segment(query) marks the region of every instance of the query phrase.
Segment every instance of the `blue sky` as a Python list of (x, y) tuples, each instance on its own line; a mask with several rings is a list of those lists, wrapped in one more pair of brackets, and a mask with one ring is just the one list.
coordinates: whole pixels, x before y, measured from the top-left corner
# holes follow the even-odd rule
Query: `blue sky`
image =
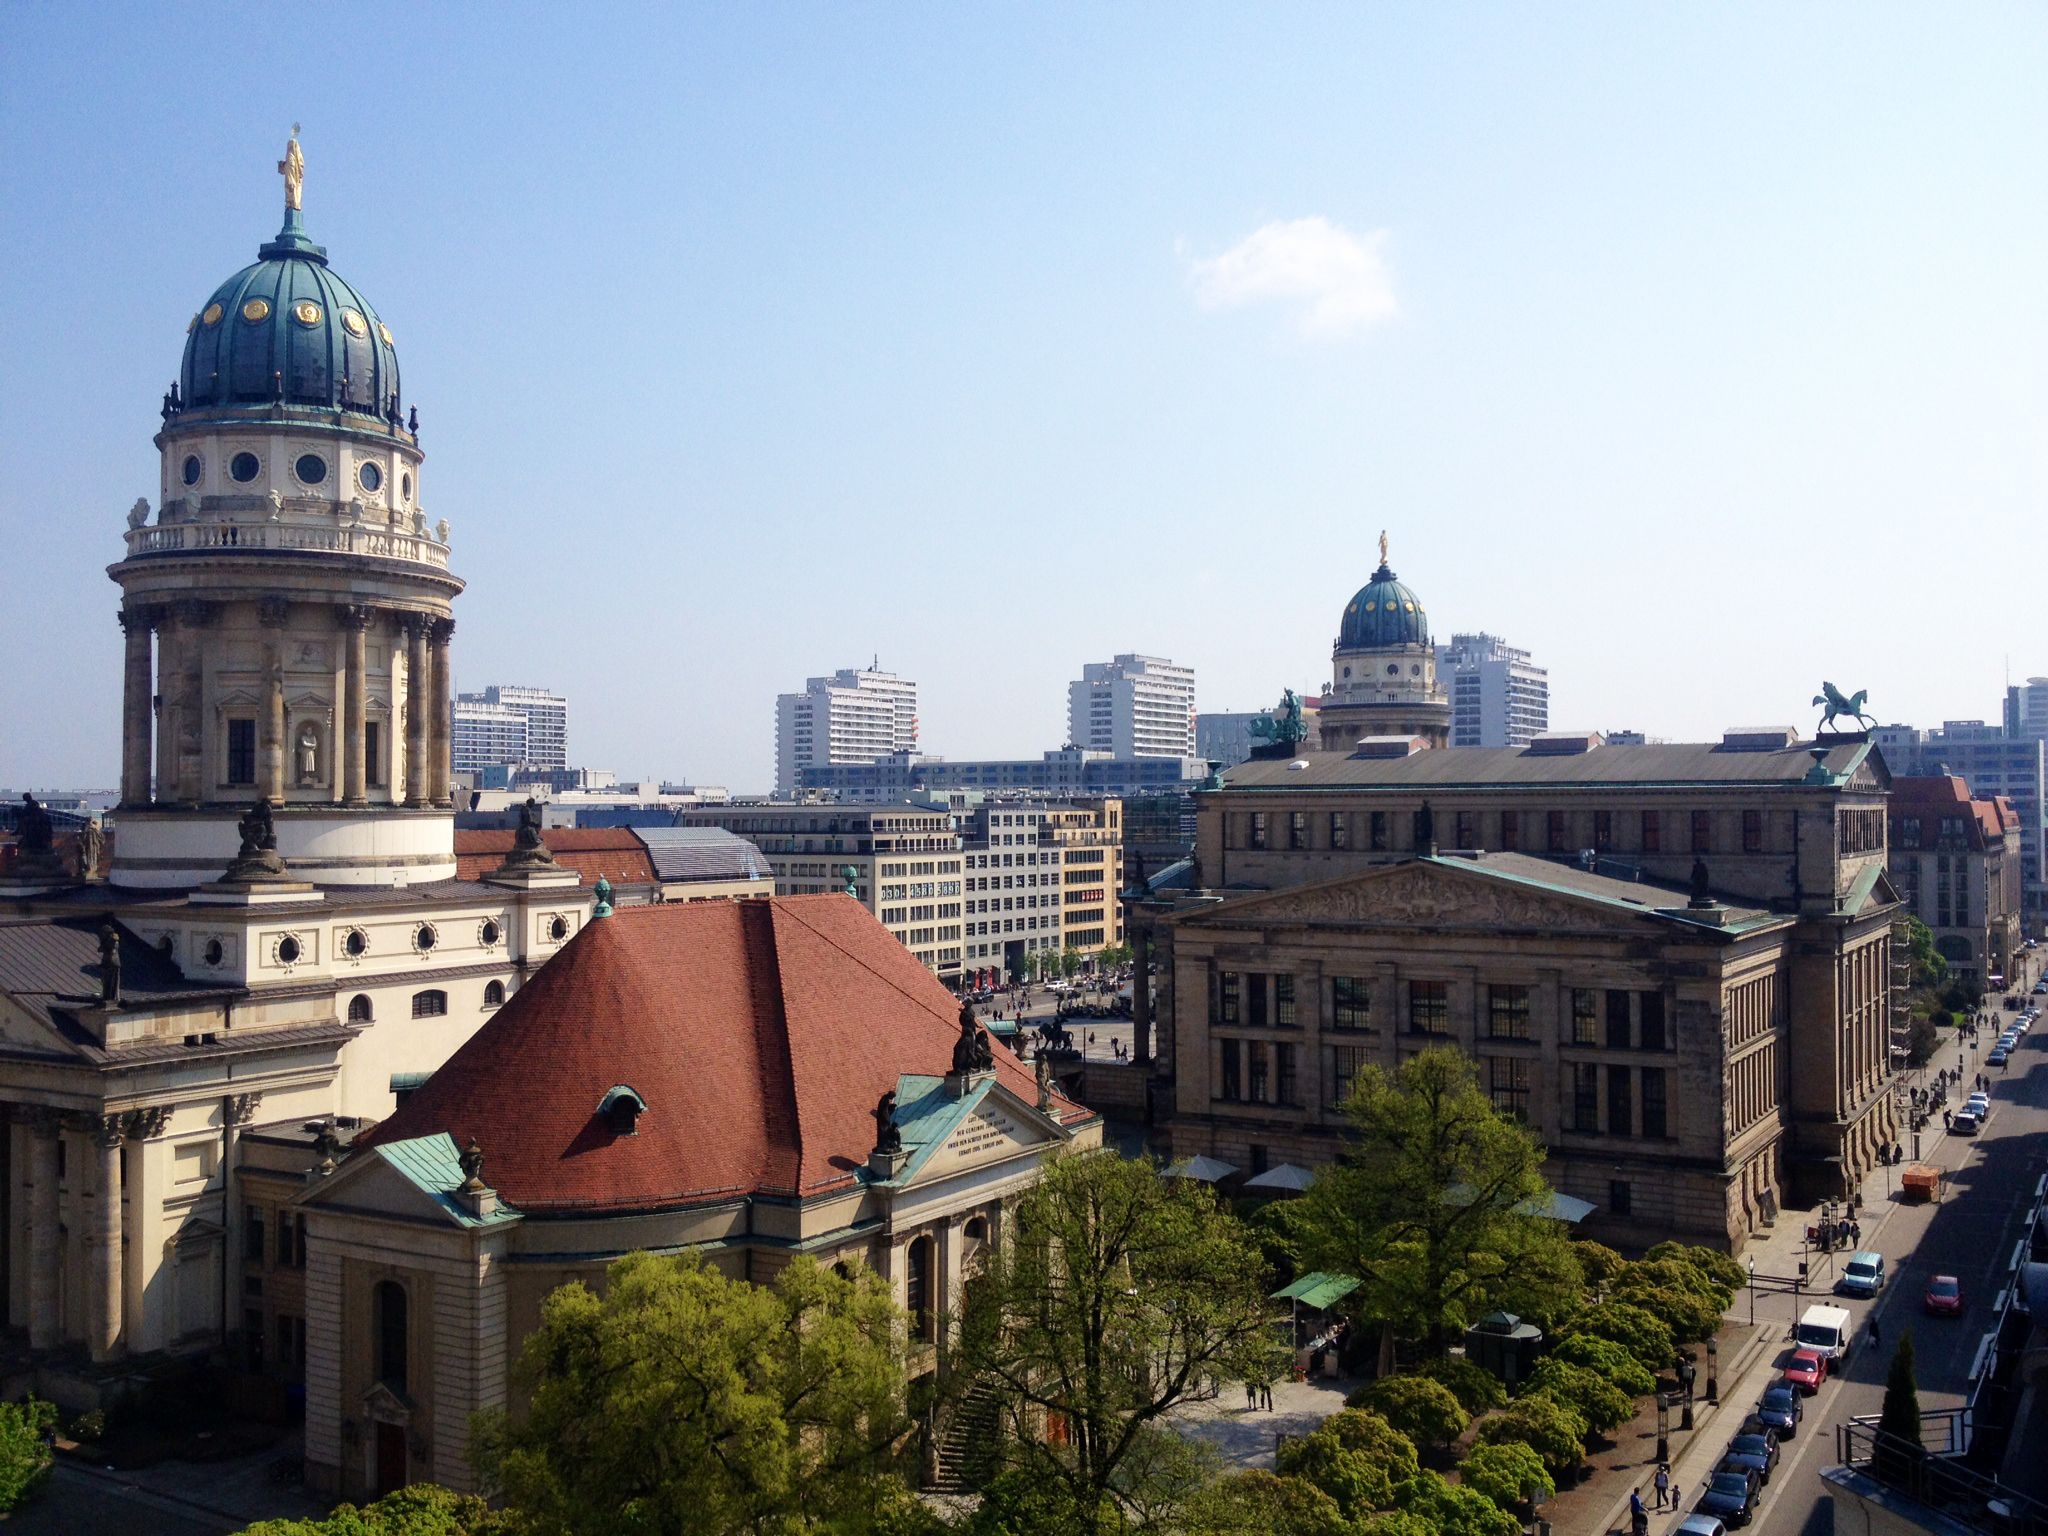
[(110, 582), (125, 509), (156, 482), (151, 436), (191, 312), (278, 224), (283, 138), (302, 121), (308, 228), (392, 327), (423, 429), (425, 510), (455, 528), (458, 684), (537, 682), (572, 696), (571, 755), (588, 765), (758, 789), (770, 782), (774, 693), (870, 656), (921, 683), (925, 746), (948, 756), (1033, 755), (1063, 738), (1065, 685), (1083, 662), (1136, 648), (1196, 665), (1203, 708), (1250, 708), (1323, 678), (1340, 610), (1372, 568), (1380, 528), (1438, 630), (1491, 628), (1551, 667), (1554, 722), (1698, 737), (1737, 723), (1804, 722), (1823, 675), (1896, 720), (1995, 715), (2004, 674), (2048, 673), (2034, 567), (2048, 476), (2048, 11), (2036, 6), (1171, 6), (6, 7), (0, 19), (0, 516), (0, 783), (111, 785), (117, 776), (120, 649)]

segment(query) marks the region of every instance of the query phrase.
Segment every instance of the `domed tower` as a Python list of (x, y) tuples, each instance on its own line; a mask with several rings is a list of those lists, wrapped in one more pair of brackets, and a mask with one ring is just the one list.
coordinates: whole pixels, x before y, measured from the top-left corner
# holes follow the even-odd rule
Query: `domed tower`
[(1381, 562), (1368, 582), (1346, 607), (1333, 653), (1333, 688), (1317, 717), (1323, 749), (1348, 752), (1364, 736), (1404, 735), (1424, 738), (1431, 747), (1448, 744), (1452, 706), (1437, 685), (1435, 654), (1423, 605), (1413, 591), (1398, 581), (1387, 560), (1387, 537), (1380, 534)]
[(185, 888), (218, 879), (243, 842), (237, 826), (259, 802), (267, 807), (276, 850), (296, 881), (330, 885), (415, 883), (454, 876), (449, 764), (451, 603), (464, 584), (450, 573), (447, 523), (430, 528), (423, 510), (416, 412), (407, 414), (392, 333), (364, 297), (329, 267), (325, 250), (306, 236), (299, 204), (304, 161), (295, 136), (279, 169), (286, 181), (284, 226), (253, 263), (222, 282), (189, 321), (180, 375), (163, 402), (159, 509), (139, 501), (129, 517), (125, 557), (108, 571), (121, 588), (126, 647), (121, 796), (111, 880), (130, 886)]

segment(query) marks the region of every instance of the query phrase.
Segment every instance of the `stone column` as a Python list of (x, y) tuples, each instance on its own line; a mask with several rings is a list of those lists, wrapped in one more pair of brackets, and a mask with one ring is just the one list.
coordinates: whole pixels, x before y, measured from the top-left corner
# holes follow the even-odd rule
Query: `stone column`
[(259, 622), (265, 632), (263, 665), (265, 669), (263, 713), (260, 733), (259, 796), (276, 806), (285, 803), (287, 784), (287, 739), (284, 693), (283, 632), (289, 613), (288, 599), (272, 595), (259, 599)]
[(176, 794), (177, 702), (182, 665), (179, 656), (181, 636), (167, 613), (158, 616), (156, 691), (153, 701), (156, 719), (155, 762), (155, 799), (169, 802)]
[(175, 730), (176, 798), (189, 805), (197, 805), (220, 776), (208, 746), (219, 733), (204, 716), (203, 649), (198, 632), (212, 623), (217, 611), (215, 605), (198, 601), (183, 601), (176, 605), (178, 671), (175, 678), (163, 682), (167, 697), (175, 690)]
[(125, 1308), (124, 1293), (123, 1237), (124, 1231), (122, 1174), (125, 1133), (123, 1116), (99, 1116), (93, 1127), (97, 1154), (96, 1204), (88, 1231), (91, 1297), (87, 1322), (90, 1359), (106, 1361), (122, 1353), (122, 1331)]
[(429, 632), (432, 649), (432, 708), (429, 735), (431, 799), (436, 806), (451, 804), (451, 661), (449, 644), (454, 628), (453, 619), (439, 618), (431, 622)]
[(125, 634), (121, 800), (122, 807), (147, 806), (151, 795), (152, 701), (152, 646), (153, 610), (141, 606), (120, 611), (119, 618)]
[(340, 608), (338, 617), (345, 636), (346, 697), (345, 714), (333, 746), (343, 751), (344, 800), (347, 805), (355, 807), (367, 805), (367, 666), (366, 633), (374, 615), (370, 607), (357, 605)]
[(31, 1133), (29, 1293), (29, 1343), (34, 1350), (53, 1349), (59, 1342), (59, 1266), (58, 1149), (59, 1119), (54, 1111), (38, 1108), (27, 1115)]
[(428, 803), (430, 793), (428, 780), (429, 742), (428, 724), (432, 709), (427, 640), (428, 621), (423, 615), (408, 615), (404, 621), (408, 647), (406, 697), (406, 805), (422, 806)]

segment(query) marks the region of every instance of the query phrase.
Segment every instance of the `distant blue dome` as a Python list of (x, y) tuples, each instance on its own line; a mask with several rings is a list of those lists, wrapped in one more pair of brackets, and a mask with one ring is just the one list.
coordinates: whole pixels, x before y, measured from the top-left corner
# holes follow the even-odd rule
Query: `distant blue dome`
[(396, 424), (401, 418), (399, 370), (391, 335), (366, 300), (328, 267), (325, 250), (306, 238), (298, 210), (292, 209), (276, 239), (259, 248), (259, 260), (223, 282), (189, 324), (180, 377), (182, 410), (198, 411), (279, 403), (345, 411)]
[(1359, 590), (1345, 610), (1337, 643), (1338, 649), (1347, 650), (1430, 644), (1430, 637), (1424, 608), (1412, 590), (1397, 581), (1390, 567), (1383, 560), (1367, 586)]

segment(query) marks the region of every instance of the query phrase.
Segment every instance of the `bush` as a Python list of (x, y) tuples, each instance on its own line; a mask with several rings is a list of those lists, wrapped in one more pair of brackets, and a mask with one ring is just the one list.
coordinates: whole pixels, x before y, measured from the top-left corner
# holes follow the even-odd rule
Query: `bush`
[(1546, 1359), (1592, 1370), (1630, 1398), (1646, 1396), (1656, 1389), (1655, 1376), (1622, 1345), (1606, 1338), (1584, 1333), (1573, 1333), (1556, 1341)]
[(96, 1443), (105, 1437), (107, 1426), (105, 1410), (93, 1409), (81, 1413), (75, 1417), (70, 1426), (69, 1433), (72, 1440), (88, 1443)]
[(1503, 1406), (1508, 1401), (1505, 1389), (1497, 1377), (1465, 1356), (1449, 1355), (1430, 1360), (1416, 1367), (1413, 1373), (1440, 1382), (1449, 1389), (1469, 1415), (1475, 1415)]
[(1464, 1431), (1472, 1416), (1449, 1388), (1441, 1382), (1422, 1375), (1405, 1374), (1382, 1378), (1353, 1393), (1347, 1400), (1347, 1407), (1361, 1407), (1378, 1413), (1419, 1447), (1438, 1448), (1454, 1442)]
[(1583, 1459), (1585, 1439), (1590, 1430), (1584, 1417), (1575, 1409), (1555, 1399), (1539, 1394), (1520, 1398), (1505, 1409), (1481, 1423), (1476, 1439), (1481, 1444), (1520, 1442), (1531, 1447), (1547, 1466), (1556, 1473), (1572, 1469)]
[(1529, 1381), (1530, 1392), (1551, 1397), (1576, 1410), (1594, 1432), (1604, 1434), (1628, 1422), (1634, 1415), (1634, 1404), (1630, 1396), (1595, 1370), (1553, 1357), (1541, 1361)]
[(1619, 1345), (1653, 1375), (1671, 1367), (1675, 1358), (1675, 1345), (1671, 1328), (1661, 1319), (1639, 1306), (1624, 1302), (1611, 1302), (1589, 1310), (1573, 1320), (1566, 1330), (1567, 1335), (1588, 1335), (1609, 1340)]
[(1189, 1536), (1352, 1536), (1355, 1529), (1334, 1499), (1310, 1482), (1261, 1470), (1248, 1470), (1224, 1476), (1207, 1488), (1190, 1506), (1182, 1524)]
[(1336, 1501), (1348, 1519), (1358, 1519), (1393, 1502), (1394, 1488), (1419, 1472), (1419, 1461), (1413, 1444), (1376, 1413), (1347, 1408), (1333, 1415), (1307, 1437), (1286, 1443), (1277, 1459), (1279, 1473), (1311, 1482)]
[(1423, 1521), (1431, 1536), (1523, 1536), (1520, 1522), (1474, 1488), (1450, 1484), (1433, 1472), (1425, 1472), (1402, 1487), (1400, 1495), (1401, 1510)]
[(56, 1424), (57, 1410), (53, 1404), (30, 1397), (22, 1403), (0, 1403), (0, 1512), (13, 1510), (47, 1478), (53, 1458), (46, 1438)]
[(1508, 1441), (1477, 1446), (1458, 1467), (1461, 1484), (1480, 1493), (1504, 1510), (1511, 1510), (1523, 1501), (1532, 1488), (1545, 1500), (1555, 1495), (1555, 1482), (1535, 1450), (1524, 1443)]

